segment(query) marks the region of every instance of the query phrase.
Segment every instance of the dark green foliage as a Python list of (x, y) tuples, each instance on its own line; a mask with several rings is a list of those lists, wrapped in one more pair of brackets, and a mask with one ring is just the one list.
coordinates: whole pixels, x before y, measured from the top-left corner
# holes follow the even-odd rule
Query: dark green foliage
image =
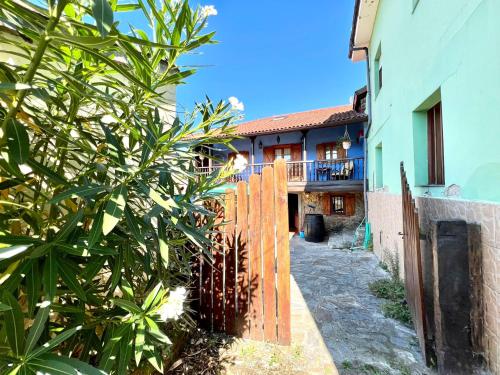
[[(191, 322), (183, 288), (189, 288), (192, 254), (206, 254), (212, 244), (205, 234), (215, 218), (202, 204), (231, 172), (228, 167), (209, 175), (200, 175), (194, 166), (201, 149), (215, 143), (228, 144), (232, 140), (218, 136), (230, 133), (233, 115), (225, 102), (197, 104), (193, 112), (177, 117), (173, 95), (166, 95), (195, 71), (177, 66), (177, 58), (204, 44), (212, 43), (213, 33), (205, 33), (206, 20), (199, 9), (191, 9), (187, 1), (137, 1), (119, 5), (115, 0), (47, 1), (4, 0), (0, 2), (0, 23), (7, 26), (0, 30), (1, 51), (12, 51), (10, 62), (0, 62), (0, 256), (0, 374), (73, 374), (77, 368), (81, 374), (126, 374), (139, 369), (145, 373), (163, 372), (163, 360), (171, 351), (171, 339), (178, 331), (187, 329)], [(113, 12), (132, 11), (153, 27), (151, 38), (144, 30), (119, 28)], [(206, 225), (196, 225), (201, 217), (206, 218)], [(171, 304), (179, 309), (164, 309)]]

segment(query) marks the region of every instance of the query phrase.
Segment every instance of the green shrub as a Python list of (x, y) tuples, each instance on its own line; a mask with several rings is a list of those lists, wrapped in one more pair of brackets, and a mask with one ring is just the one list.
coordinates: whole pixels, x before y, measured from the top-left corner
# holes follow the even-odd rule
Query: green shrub
[[(228, 170), (204, 176), (197, 174), (195, 163), (201, 148), (231, 141), (218, 136), (228, 131), (233, 115), (224, 102), (198, 104), (193, 112), (176, 118), (175, 102), (163, 92), (185, 81), (195, 70), (178, 67), (176, 59), (212, 41), (213, 34), (205, 32), (206, 14), (198, 9), (191, 9), (187, 1), (142, 1), (119, 6), (117, 1), (99, 0), (71, 2), (67, 0), (40, 1), (4, 0), (0, 7), (0, 42), (3, 51), (10, 50), (12, 59), (0, 63), (0, 284), (1, 288), (0, 321), (0, 374), (73, 374), (77, 368), (82, 374), (125, 374), (139, 369), (163, 372), (163, 359), (169, 354), (175, 334), (190, 324), (186, 302), (192, 255), (206, 253), (213, 241), (205, 235), (215, 216), (202, 205), (212, 189), (222, 184)], [(115, 12), (131, 10), (153, 28), (149, 33), (133, 27), (129, 30), (118, 29)]]

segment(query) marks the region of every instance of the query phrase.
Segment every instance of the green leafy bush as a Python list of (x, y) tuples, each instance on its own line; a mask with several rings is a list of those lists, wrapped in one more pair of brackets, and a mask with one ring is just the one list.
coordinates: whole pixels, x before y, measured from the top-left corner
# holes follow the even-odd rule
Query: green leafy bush
[[(198, 174), (194, 162), (204, 147), (231, 141), (218, 135), (229, 132), (233, 114), (223, 102), (198, 104), (192, 113), (177, 118), (173, 96), (168, 94), (195, 70), (180, 68), (176, 63), (179, 57), (213, 41), (213, 33), (205, 33), (206, 15), (199, 9), (191, 9), (186, 1), (141, 1), (125, 4), (105, 0), (32, 2), (5, 0), (0, 3), (0, 43), (8, 58), (0, 60), (0, 293), (0, 374), (95, 374), (163, 371), (163, 360), (171, 349), (171, 338), (190, 323), (186, 300), (193, 254), (206, 253), (212, 241), (206, 235), (214, 216), (202, 204), (230, 171), (226, 169), (206, 175)], [(119, 30), (114, 14), (120, 11), (131, 11), (151, 24), (150, 34), (133, 26), (125, 33)]]
[(391, 277), (393, 278), (377, 280), (369, 285), (370, 290), (376, 297), (388, 300), (382, 304), (382, 310), (385, 316), (399, 321), (409, 326), (412, 324), (412, 318), (406, 300), (404, 283), (398, 277)]

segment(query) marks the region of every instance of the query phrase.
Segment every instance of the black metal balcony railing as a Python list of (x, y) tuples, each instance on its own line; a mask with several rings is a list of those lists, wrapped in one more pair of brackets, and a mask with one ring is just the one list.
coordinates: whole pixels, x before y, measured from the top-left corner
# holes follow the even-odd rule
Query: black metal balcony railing
[[(343, 180), (362, 180), (364, 173), (364, 158), (352, 158), (348, 159), (322, 160), (294, 161), (287, 161), (287, 177), (289, 182), (317, 182)], [(264, 167), (274, 165), (271, 163), (259, 163), (257, 164), (248, 164), (245, 169), (235, 174), (228, 178), (229, 182), (248, 181), (249, 177), (252, 173), (261, 174)], [(201, 174), (208, 174), (222, 167), (220, 166), (213, 166), (211, 167), (199, 167), (197, 171)]]

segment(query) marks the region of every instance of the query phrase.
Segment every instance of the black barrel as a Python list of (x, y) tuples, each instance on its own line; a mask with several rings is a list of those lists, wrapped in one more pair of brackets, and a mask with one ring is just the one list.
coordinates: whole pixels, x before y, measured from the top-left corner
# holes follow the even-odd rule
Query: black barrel
[(323, 215), (319, 214), (306, 214), (305, 217), (304, 227), (305, 241), (310, 242), (323, 242), (325, 235), (325, 227)]

